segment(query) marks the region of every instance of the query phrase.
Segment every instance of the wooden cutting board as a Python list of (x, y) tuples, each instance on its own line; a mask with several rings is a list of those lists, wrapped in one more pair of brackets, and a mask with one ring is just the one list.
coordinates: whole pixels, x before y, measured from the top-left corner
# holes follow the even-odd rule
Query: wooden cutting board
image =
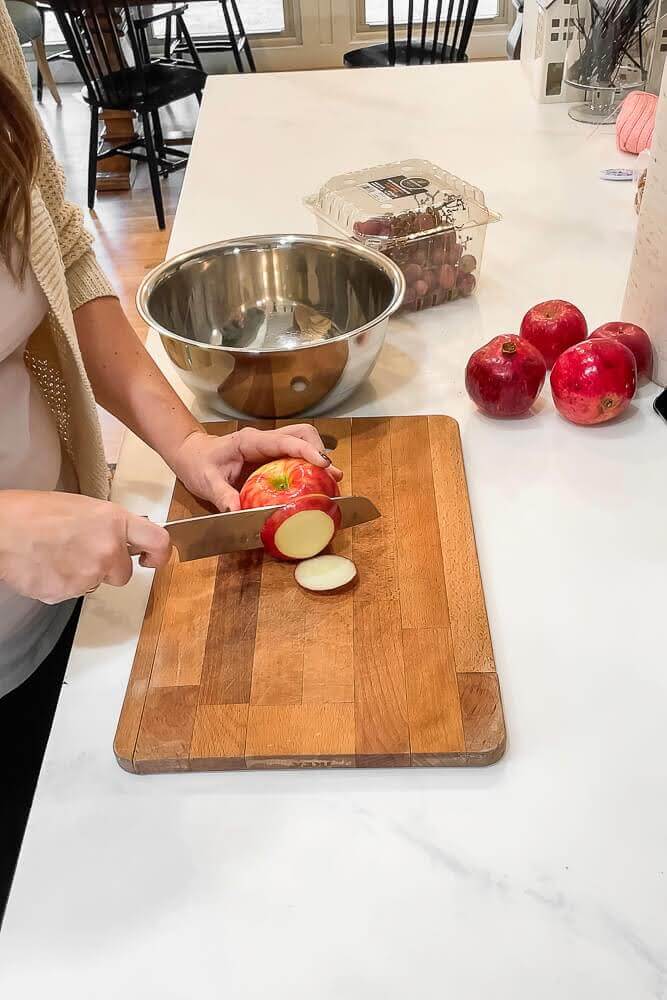
[[(326, 419), (313, 421), (328, 444), (336, 443), (334, 461), (345, 472), (344, 492), (367, 495), (381, 511), (381, 519), (338, 533), (332, 549), (355, 560), (359, 575), (355, 588), (336, 595), (310, 594), (295, 585), (292, 565), (265, 558), (262, 551), (243, 552), (181, 564), (175, 560), (156, 573), (115, 738), (114, 750), (121, 767), (137, 773), (288, 767), (379, 767), (489, 764), (501, 758), (505, 744), (505, 728), (471, 520), (458, 426), (446, 416)], [(178, 482), (169, 511), (173, 519), (207, 512)], [(227, 434), (240, 426), (232, 421), (209, 425), (214, 433)]]

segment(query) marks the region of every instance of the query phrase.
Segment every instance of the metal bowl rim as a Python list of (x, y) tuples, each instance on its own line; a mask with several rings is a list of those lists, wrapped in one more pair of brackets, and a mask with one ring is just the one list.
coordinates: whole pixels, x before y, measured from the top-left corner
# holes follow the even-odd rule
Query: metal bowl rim
[[(219, 241), (192, 248), (167, 259), (146, 274), (139, 285), (136, 295), (136, 307), (144, 322), (163, 337), (205, 350), (220, 351), (233, 354), (262, 357), (272, 354), (291, 354), (301, 350), (310, 350), (341, 342), (357, 336), (388, 320), (400, 307), (405, 293), (406, 283), (403, 273), (396, 263), (380, 252), (349, 239), (342, 239), (311, 234), (267, 234)], [(166, 329), (151, 316), (148, 309), (148, 298), (165, 272), (195, 256), (211, 250), (242, 247), (261, 249), (261, 243), (290, 243), (299, 241), (348, 251), (374, 264), (389, 277), (393, 285), (392, 300), (382, 313), (362, 326), (333, 338), (289, 348), (280, 347), (261, 350), (208, 344), (186, 338)]]

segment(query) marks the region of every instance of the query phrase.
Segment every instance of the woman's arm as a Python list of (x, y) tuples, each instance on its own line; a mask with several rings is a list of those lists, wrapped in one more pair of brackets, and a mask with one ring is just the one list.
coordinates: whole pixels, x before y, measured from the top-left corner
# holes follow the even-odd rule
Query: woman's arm
[[(321, 467), (331, 467), (318, 432), (311, 426), (304, 424), (264, 432), (248, 429), (221, 438), (207, 435), (203, 427), (189, 412), (135, 334), (117, 299), (106, 297), (90, 301), (78, 308), (74, 314), (77, 336), (83, 360), (97, 401), (159, 453), (191, 491), (222, 509), (238, 509), (239, 499), (235, 485), (245, 462), (266, 461), (284, 456), (301, 457)], [(337, 469), (330, 468), (335, 478), (341, 478)]]
[(74, 316), (77, 337), (83, 360), (97, 402), (160, 454), (173, 469), (179, 448), (190, 434), (203, 430), (201, 424), (193, 417), (172, 388), (135, 333), (117, 298), (103, 297), (87, 302), (75, 311)]
[(159, 568), (167, 563), (171, 549), (170, 537), (165, 529), (112, 503), (80, 495), (43, 491), (0, 490), (0, 580), (18, 593), (51, 604), (90, 592), (103, 582), (120, 587), (128, 582), (132, 574), (131, 554), (141, 554), (140, 563), (145, 566)]

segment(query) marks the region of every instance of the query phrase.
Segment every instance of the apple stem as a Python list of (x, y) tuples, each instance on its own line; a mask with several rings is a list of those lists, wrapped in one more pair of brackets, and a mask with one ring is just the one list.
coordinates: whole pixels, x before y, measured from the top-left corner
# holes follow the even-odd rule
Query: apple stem
[(511, 355), (516, 353), (517, 348), (515, 343), (509, 341), (504, 343), (503, 344), (501, 350), (502, 353), (506, 355)]

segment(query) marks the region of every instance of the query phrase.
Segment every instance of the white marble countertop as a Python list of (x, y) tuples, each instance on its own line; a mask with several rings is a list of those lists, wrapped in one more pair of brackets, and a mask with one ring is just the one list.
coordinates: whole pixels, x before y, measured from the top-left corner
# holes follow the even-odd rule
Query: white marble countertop
[[(358, 414), (446, 412), (460, 420), (479, 553), (509, 735), (506, 758), (490, 769), (198, 774), (140, 778), (119, 770), (112, 753), (112, 740), (150, 584), (150, 573), (140, 570), (125, 590), (104, 589), (86, 603), (0, 939), (0, 995), (8, 1000), (135, 1000), (266, 1000), (401, 1000), (405, 997), (512, 1000), (645, 1000), (667, 996), (667, 829), (664, 632), (658, 626), (665, 612), (667, 429), (650, 410), (655, 386), (644, 387), (627, 418), (599, 429), (580, 429), (558, 418), (546, 393), (537, 416), (516, 422), (495, 423), (477, 414), (463, 391), (463, 367), (470, 350), (499, 332), (515, 330), (526, 307), (546, 297), (566, 297), (581, 305), (593, 326), (618, 315), (635, 224), (631, 187), (599, 181), (598, 170), (620, 163), (610, 127), (597, 130), (570, 122), (564, 106), (533, 104), (517, 64), (495, 63), (465, 66), (209, 79), (170, 250), (253, 232), (314, 230), (299, 199), (336, 172), (405, 157), (428, 157), (483, 188), (504, 221), (489, 230), (480, 296), (393, 322), (373, 379), (343, 411)], [(126, 439), (115, 484), (115, 499), (156, 518), (165, 513), (171, 480), (162, 463), (134, 439)]]

